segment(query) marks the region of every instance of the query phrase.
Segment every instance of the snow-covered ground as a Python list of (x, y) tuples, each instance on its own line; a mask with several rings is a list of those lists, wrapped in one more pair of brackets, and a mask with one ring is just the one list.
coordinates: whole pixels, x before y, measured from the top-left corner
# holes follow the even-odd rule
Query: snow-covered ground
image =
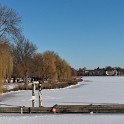
[[(114, 77), (116, 76), (108, 77), (83, 77), (84, 81), (79, 83), (78, 85), (69, 87), (68, 88), (52, 90), (43, 90), (42, 93), (42, 105), (45, 106), (52, 106), (56, 104), (92, 104), (90, 103), (97, 104), (116, 103), (121, 104), (119, 103), (124, 103), (124, 77), (120, 76)], [(23, 114), (25, 115), (17, 114), (0, 114), (0, 123), (3, 124), (10, 124), (8, 123), (17, 124), (15, 123), (22, 124), (32, 124), (34, 123), (39, 124), (43, 123), (50, 124), (56, 123), (61, 124), (66, 124), (70, 123), (75, 124), (83, 124), (81, 123), (88, 124), (106, 124), (104, 123), (111, 124), (124, 124), (124, 114), (28, 114), (30, 115)], [(20, 92), (15, 92), (4, 94), (1, 103), (0, 101), (1, 106), (3, 106), (2, 104), (17, 106), (31, 106), (31, 91), (18, 91)], [(37, 96), (36, 102), (36, 106), (38, 106), (38, 98)], [(36, 95), (38, 94), (36, 90)]]
[(124, 115), (122, 114), (115, 114), (117, 115), (113, 114), (114, 115), (106, 114), (98, 114), (100, 115), (94, 114), (93, 115), (87, 114), (49, 114), (31, 115), (33, 114), (29, 115), (19, 115), (19, 114), (14, 115), (10, 114), (12, 115), (0, 115), (0, 124), (124, 124)]

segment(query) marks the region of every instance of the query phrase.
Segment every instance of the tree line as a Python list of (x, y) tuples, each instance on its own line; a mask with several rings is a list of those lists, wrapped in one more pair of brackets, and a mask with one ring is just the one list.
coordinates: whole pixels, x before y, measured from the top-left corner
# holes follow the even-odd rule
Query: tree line
[(22, 31), (21, 24), (21, 18), (18, 13), (14, 10), (6, 6), (0, 5), (0, 82), (1, 88), (3, 83), (6, 80), (10, 80), (11, 77), (16, 78), (21, 78), (26, 82), (27, 82), (27, 78), (31, 77), (35, 79), (36, 78), (43, 81), (46, 80), (56, 81), (56, 80), (60, 81), (71, 80), (73, 75), (75, 74), (75, 70), (65, 61), (67, 60), (63, 60), (59, 55), (52, 51), (47, 51), (43, 53), (37, 53), (37, 47), (35, 44), (31, 43), (29, 39), (24, 36)]

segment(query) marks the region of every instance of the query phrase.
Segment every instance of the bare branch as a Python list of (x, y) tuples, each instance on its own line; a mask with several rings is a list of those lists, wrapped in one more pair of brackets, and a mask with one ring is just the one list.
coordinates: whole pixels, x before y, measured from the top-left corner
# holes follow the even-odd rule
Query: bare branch
[(14, 10), (10, 9), (5, 6), (0, 5), (0, 37), (2, 37), (4, 35), (17, 36), (21, 31), (19, 24), (20, 24), (21, 20), (21, 19), (18, 15)]

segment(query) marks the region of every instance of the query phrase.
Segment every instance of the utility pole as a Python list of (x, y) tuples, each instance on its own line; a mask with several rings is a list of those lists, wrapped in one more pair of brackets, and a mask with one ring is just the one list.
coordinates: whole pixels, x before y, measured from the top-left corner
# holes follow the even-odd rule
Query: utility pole
[(39, 107), (42, 107), (42, 100), (41, 87), (42, 85), (40, 81), (38, 87), (39, 89), (38, 90), (39, 102)]
[(32, 107), (35, 107), (35, 84), (33, 80), (32, 87)]

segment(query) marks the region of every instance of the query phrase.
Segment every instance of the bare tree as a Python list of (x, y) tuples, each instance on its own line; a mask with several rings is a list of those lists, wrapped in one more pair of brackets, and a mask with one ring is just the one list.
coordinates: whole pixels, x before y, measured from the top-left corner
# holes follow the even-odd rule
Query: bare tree
[(35, 70), (34, 68), (35, 72), (35, 75), (34, 76), (38, 78), (44, 82), (44, 79), (48, 79), (55, 80), (56, 78), (56, 70), (55, 61), (55, 57), (51, 54), (53, 53), (48, 51), (42, 54), (41, 53), (35, 54), (34, 59)]
[[(14, 71), (13, 75), (24, 77), (26, 79), (29, 74), (29, 70), (32, 64), (32, 58), (37, 49), (37, 48), (34, 44), (29, 42), (30, 41), (23, 36), (20, 36), (12, 47), (12, 51), (14, 58)], [(21, 71), (18, 71), (19, 70)]]
[(24, 60), (28, 58), (31, 58), (36, 51), (37, 49), (36, 45), (35, 45), (32, 43), (27, 39), (23, 36), (22, 36), (18, 37), (18, 39), (14, 42), (16, 43), (12, 45), (12, 49), (14, 57), (14, 64), (16, 65), (20, 63)]
[(59, 59), (59, 61), (57, 63), (57, 71), (59, 75), (58, 76), (59, 80), (61, 81), (62, 79), (62, 81), (66, 80), (70, 80), (72, 77), (72, 71), (70, 66), (65, 60)]
[(64, 60), (63, 60), (56, 54), (52, 51), (47, 51), (42, 54), (40, 53), (35, 55), (34, 57), (34, 61), (35, 69), (34, 68), (35, 73), (35, 77), (37, 77), (41, 79), (42, 79), (43, 82), (45, 77), (45, 79), (47, 79), (53, 80), (53, 81), (57, 80), (61, 81), (68, 80), (72, 79), (72, 69), (68, 63)]
[(45, 67), (46, 69), (44, 61), (44, 57), (42, 53), (38, 53), (34, 55), (34, 66), (35, 64), (34, 71), (34, 77), (38, 78), (43, 80), (45, 78), (45, 74), (46, 70)]
[(20, 35), (20, 26), (19, 25), (21, 21), (21, 17), (19, 17), (17, 13), (12, 9), (9, 8), (5, 6), (0, 5), (0, 37), (7, 36), (5, 37), (12, 36), (18, 36), (19, 33)]
[(43, 54), (44, 56), (44, 61), (46, 69), (45, 75), (47, 79), (56, 80), (57, 76), (56, 72), (56, 68), (55, 61), (56, 63), (55, 53), (51, 51), (47, 51)]
[(10, 78), (11, 74), (12, 74), (13, 66), (13, 60), (10, 50), (10, 46), (5, 42), (0, 41), (0, 94), (2, 91), (3, 81), (8, 78)]

